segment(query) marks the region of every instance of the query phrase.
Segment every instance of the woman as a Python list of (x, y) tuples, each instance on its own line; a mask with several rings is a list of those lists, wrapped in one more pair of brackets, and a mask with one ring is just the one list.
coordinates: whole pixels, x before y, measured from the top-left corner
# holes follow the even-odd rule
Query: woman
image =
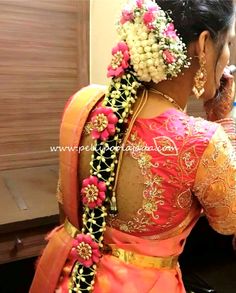
[[(79, 152), (62, 152), (60, 159), (61, 200), (66, 217), (65, 224), (54, 231), (40, 260), (30, 292), (132, 292), (185, 293), (177, 258), (183, 250), (186, 238), (200, 216), (202, 208), (213, 229), (223, 234), (233, 234), (236, 230), (236, 165), (234, 148), (235, 140), (235, 125), (229, 117), (234, 94), (233, 78), (225, 68), (229, 61), (229, 47), (234, 34), (235, 17), (233, 1), (217, 0), (171, 0), (135, 0), (123, 9), (118, 28), (121, 39), (112, 52), (112, 61), (108, 68), (108, 76), (113, 77), (105, 96), (103, 87), (90, 86), (77, 93), (66, 108), (61, 127), (61, 146), (80, 146)], [(209, 121), (191, 117), (184, 113), (188, 98), (192, 93), (203, 100)], [(87, 151), (82, 151), (81, 147), (87, 147)]]

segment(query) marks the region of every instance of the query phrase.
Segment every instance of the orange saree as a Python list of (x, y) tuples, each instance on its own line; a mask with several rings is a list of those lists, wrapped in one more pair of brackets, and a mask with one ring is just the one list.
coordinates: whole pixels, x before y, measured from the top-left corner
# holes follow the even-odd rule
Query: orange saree
[[(111, 228), (107, 228), (104, 241), (107, 244), (123, 250), (132, 252), (145, 257), (142, 262), (146, 263), (145, 256), (154, 256), (154, 268), (148, 267), (130, 264), (112, 255), (108, 254), (103, 256), (99, 264), (93, 292), (101, 293), (110, 292), (172, 292), (181, 293), (185, 292), (181, 278), (181, 274), (177, 262), (177, 257), (182, 251), (185, 240), (195, 222), (198, 212), (196, 211), (187, 219), (184, 231), (178, 235), (165, 240), (152, 240), (144, 239), (127, 234)], [(61, 188), (65, 213), (68, 220), (66, 225), (62, 225), (54, 230), (49, 237), (49, 241), (38, 263), (36, 273), (29, 293), (36, 293), (69, 292), (69, 280), (75, 260), (70, 259), (70, 251), (72, 247), (73, 236), (77, 233), (80, 227), (78, 212), (79, 208), (77, 171), (78, 159), (78, 152), (65, 151), (60, 153), (60, 166)], [(91, 110), (104, 94), (105, 88), (97, 86), (90, 86), (78, 92), (71, 100), (64, 113), (60, 134), (60, 145), (66, 147), (78, 147), (82, 133), (83, 127)], [(168, 260), (173, 260), (172, 265), (167, 265)], [(124, 274), (126, 281), (124, 285)]]
[[(104, 243), (108, 246), (100, 260), (92, 291), (96, 293), (124, 292), (161, 293), (185, 293), (177, 260), (183, 249), (186, 239), (199, 216), (201, 208), (198, 201), (194, 198), (190, 192), (185, 192), (180, 188), (182, 183), (186, 185), (188, 189), (194, 185), (197, 169), (201, 162), (201, 158), (218, 125), (213, 125), (211, 130), (203, 128), (207, 122), (188, 118), (184, 113), (180, 113), (175, 110), (170, 110), (148, 123), (144, 120), (139, 120), (134, 130), (140, 130), (139, 137), (143, 136), (142, 143), (157, 144), (157, 151), (151, 153), (152, 157), (142, 150), (133, 154), (142, 168), (143, 173), (149, 180), (144, 193), (144, 206), (138, 211), (149, 220), (151, 214), (156, 222), (148, 221), (149, 226), (145, 225), (145, 231), (141, 231), (133, 221), (139, 217), (128, 221), (129, 226), (122, 223), (109, 221), (104, 237)], [(80, 229), (78, 171), (78, 151), (71, 151), (60, 152), (60, 175), (64, 209), (67, 219), (64, 225), (57, 228), (51, 233), (49, 241), (38, 264), (36, 273), (29, 293), (64, 293), (69, 292), (69, 285), (75, 259), (70, 255), (73, 239)], [(60, 145), (64, 147), (78, 147), (84, 126), (91, 111), (98, 102), (104, 96), (105, 88), (98, 86), (90, 86), (80, 91), (74, 96), (64, 112), (60, 135)], [(175, 145), (174, 152), (166, 151), (161, 144), (167, 140), (152, 140), (163, 130), (162, 137), (166, 138), (167, 132), (172, 133), (173, 125), (177, 125), (179, 123), (179, 133), (183, 131), (182, 140), (179, 135), (176, 140), (170, 140)], [(165, 163), (167, 156), (171, 157), (173, 162), (182, 158), (181, 171), (177, 173), (183, 179), (172, 181), (173, 187), (168, 180), (167, 170), (171, 173), (175, 168), (165, 169)], [(152, 201), (147, 202), (146, 199), (159, 199), (160, 194), (156, 195), (157, 188), (162, 191), (172, 187), (172, 192), (165, 192), (165, 201), (157, 210), (157, 205), (151, 205)], [(168, 229), (161, 231), (155, 230), (168, 222), (164, 218), (171, 214), (161, 207), (169, 208), (172, 214), (176, 216)], [(158, 173), (162, 171), (160, 165), (154, 164), (154, 159), (162, 163), (165, 170), (162, 174), (162, 180)], [(148, 131), (154, 135), (147, 138), (145, 127), (153, 127)], [(200, 144), (195, 151), (189, 143)], [(159, 213), (163, 212), (163, 216), (159, 218), (153, 212)], [(167, 198), (172, 194), (177, 197), (176, 201), (172, 198)], [(208, 137), (207, 141), (202, 142), (202, 137)], [(183, 152), (176, 156), (180, 148)], [(181, 146), (183, 140), (185, 144), (185, 148)], [(130, 231), (122, 230), (122, 226)], [(181, 193), (176, 195), (175, 191)], [(163, 184), (162, 189), (159, 184)]]
[[(151, 292), (156, 293), (185, 293), (185, 289), (182, 281), (182, 277), (178, 262), (178, 256), (182, 253), (186, 238), (192, 229), (200, 213), (193, 209), (183, 224), (188, 226), (184, 228), (184, 231), (172, 231), (169, 233), (178, 235), (160, 240), (152, 240), (130, 235), (109, 227), (107, 229), (104, 236), (104, 243), (112, 250), (103, 254), (99, 263), (92, 293), (108, 293), (115, 292), (124, 293), (128, 292), (137, 293), (147, 293)], [(76, 260), (71, 257), (65, 266), (59, 283), (57, 288), (56, 293), (67, 293), (70, 285), (70, 279), (73, 266)]]
[[(177, 261), (178, 257), (182, 252), (186, 238), (190, 232), (198, 217), (196, 210), (188, 219), (192, 218), (192, 220), (187, 228), (181, 233), (168, 239), (156, 240), (145, 239), (127, 234), (111, 228), (107, 228), (105, 235), (104, 242), (115, 248), (115, 252), (119, 254), (126, 252), (122, 257), (116, 254), (112, 255), (104, 255), (99, 264), (94, 287), (94, 293), (108, 293), (115, 292), (124, 293), (128, 292), (137, 293), (185, 293), (185, 289), (182, 280), (181, 272)], [(130, 256), (127, 252), (131, 252)]]
[[(82, 133), (83, 127), (91, 110), (101, 98), (104, 94), (106, 88), (101, 86), (91, 85), (77, 92), (70, 101), (65, 110), (62, 121), (60, 132), (60, 147), (68, 147), (65, 151), (60, 153), (60, 165), (61, 189), (63, 197), (63, 205), (66, 216), (72, 224), (79, 229), (78, 211), (79, 209), (77, 197), (78, 184), (77, 179), (77, 175), (78, 153), (75, 148), (79, 145), (79, 143)], [(30, 289), (30, 293), (50, 293), (55, 292), (60, 275), (72, 247), (73, 238), (65, 231), (64, 226), (57, 228), (51, 233), (49, 241), (38, 263), (33, 282)], [(74, 147), (76, 151), (70, 151)]]

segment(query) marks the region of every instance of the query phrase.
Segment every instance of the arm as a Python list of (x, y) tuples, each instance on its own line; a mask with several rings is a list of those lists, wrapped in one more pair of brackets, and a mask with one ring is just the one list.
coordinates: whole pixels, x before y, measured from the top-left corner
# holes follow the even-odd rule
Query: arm
[(236, 123), (233, 118), (226, 118), (222, 119), (215, 122), (222, 124), (221, 125), (224, 129), (224, 130), (227, 134), (234, 148), (234, 149), (236, 153)]
[(230, 141), (227, 135), (224, 131), (221, 126), (217, 130), (204, 153), (199, 164), (194, 185), (194, 192), (202, 206), (210, 224), (214, 230), (222, 234), (234, 234), (236, 231), (236, 158), (236, 154)]
[(234, 147), (236, 152), (236, 127), (234, 119), (230, 118), (231, 116), (231, 111), (233, 107), (233, 103), (235, 99), (235, 85), (234, 78), (231, 74), (227, 73), (227, 67), (222, 77), (221, 82), (222, 80), (222, 85), (219, 90), (215, 97), (206, 101), (204, 104), (204, 107), (206, 112), (207, 120), (216, 122), (222, 125), (225, 131), (228, 135)]

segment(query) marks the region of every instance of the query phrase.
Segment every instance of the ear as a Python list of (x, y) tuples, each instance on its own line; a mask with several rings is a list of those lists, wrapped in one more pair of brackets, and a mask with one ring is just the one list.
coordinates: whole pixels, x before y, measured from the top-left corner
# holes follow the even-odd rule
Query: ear
[(206, 55), (208, 51), (209, 54), (209, 51), (212, 47), (212, 39), (210, 35), (209, 31), (205, 30), (199, 36), (198, 41), (197, 39), (195, 48), (196, 52), (196, 56), (197, 56), (201, 57), (199, 56)]

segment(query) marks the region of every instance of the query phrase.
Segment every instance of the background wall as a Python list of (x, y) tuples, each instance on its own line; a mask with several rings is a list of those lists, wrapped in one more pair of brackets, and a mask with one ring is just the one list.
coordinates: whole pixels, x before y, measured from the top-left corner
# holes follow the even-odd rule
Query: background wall
[(89, 39), (89, 0), (8, 0), (0, 0), (0, 7), (0, 126), (0, 170), (47, 165), (57, 163), (58, 153), (50, 152), (50, 146), (58, 145), (59, 126), (63, 109), (66, 101), (70, 95), (89, 82), (88, 73), (89, 66), (88, 58), (89, 48), (87, 40)]
[(106, 69), (111, 59), (111, 51), (112, 47), (116, 44), (117, 39), (117, 35), (115, 27), (115, 23), (118, 18), (119, 17), (122, 5), (128, 1), (125, 0), (91, 0), (90, 3), (90, 82), (93, 83), (106, 84), (108, 80), (106, 77)]

